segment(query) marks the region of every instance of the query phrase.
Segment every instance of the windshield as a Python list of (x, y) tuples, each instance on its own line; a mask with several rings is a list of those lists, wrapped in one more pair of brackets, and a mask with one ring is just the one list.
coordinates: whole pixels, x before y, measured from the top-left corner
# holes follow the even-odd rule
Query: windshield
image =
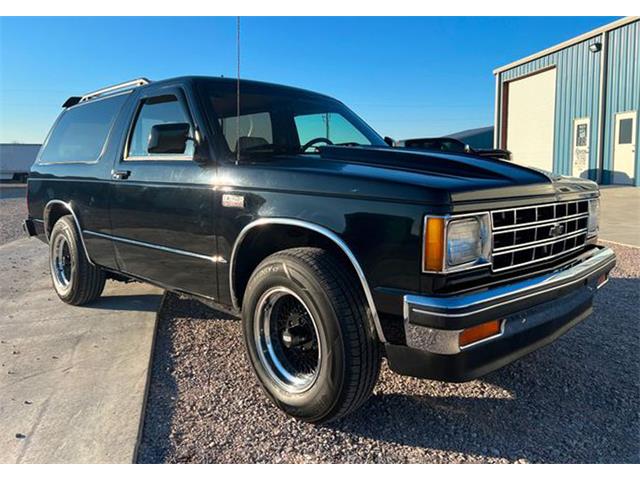
[(316, 154), (320, 146), (329, 145), (356, 146), (386, 145), (380, 136), (340, 102), (326, 97), (294, 89), (256, 83), (241, 83), (240, 98), (240, 116), (237, 115), (236, 85), (231, 82), (212, 82), (206, 86), (206, 97), (216, 119), (216, 125), (225, 140), (223, 147), (230, 156), (235, 156), (239, 148), (241, 157), (247, 157), (272, 154)]

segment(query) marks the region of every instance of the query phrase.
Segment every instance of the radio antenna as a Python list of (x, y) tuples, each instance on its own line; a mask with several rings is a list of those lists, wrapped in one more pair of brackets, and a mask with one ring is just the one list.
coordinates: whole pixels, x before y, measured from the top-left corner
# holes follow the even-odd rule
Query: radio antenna
[(236, 107), (237, 111), (236, 120), (236, 164), (238, 164), (240, 159), (240, 91), (240, 16), (237, 16), (236, 28), (237, 54), (237, 70), (236, 93)]

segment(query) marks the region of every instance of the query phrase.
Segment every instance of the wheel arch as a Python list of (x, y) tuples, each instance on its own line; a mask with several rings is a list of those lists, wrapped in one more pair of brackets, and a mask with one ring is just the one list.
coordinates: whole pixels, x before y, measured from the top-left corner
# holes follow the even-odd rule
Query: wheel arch
[(56, 222), (62, 217), (69, 214), (72, 215), (86, 257), (90, 264), (95, 265), (89, 255), (86, 247), (80, 222), (72, 206), (69, 202), (65, 202), (61, 200), (54, 199), (49, 201), (45, 206), (43, 212), (43, 217), (45, 236), (48, 242), (49, 241), (51, 232)]
[[(334, 232), (324, 226), (301, 220), (286, 218), (262, 218), (249, 223), (242, 229), (233, 246), (229, 264), (229, 291), (234, 308), (239, 310), (249, 277), (257, 265), (265, 258), (271, 254), (284, 249), (303, 246), (318, 246), (326, 248), (336, 253), (349, 264), (359, 280), (373, 319), (378, 338), (381, 342), (385, 342), (385, 337), (369, 285), (362, 269), (356, 257), (346, 243)], [(258, 245), (257, 251), (250, 246)], [(274, 235), (275, 231), (285, 235)]]

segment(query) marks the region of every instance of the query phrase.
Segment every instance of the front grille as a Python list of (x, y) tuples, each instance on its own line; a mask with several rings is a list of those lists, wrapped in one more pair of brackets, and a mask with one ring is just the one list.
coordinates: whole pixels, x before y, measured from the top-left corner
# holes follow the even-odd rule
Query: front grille
[(589, 209), (587, 200), (576, 201), (492, 211), (493, 250), (492, 259), (492, 267), (494, 272), (507, 270), (551, 259), (579, 249), (585, 245), (588, 226)]

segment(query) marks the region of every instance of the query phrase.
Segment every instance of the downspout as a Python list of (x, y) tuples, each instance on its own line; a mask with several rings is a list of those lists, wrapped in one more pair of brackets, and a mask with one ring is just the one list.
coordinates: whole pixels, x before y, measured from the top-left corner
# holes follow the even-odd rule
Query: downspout
[(598, 126), (597, 147), (596, 182), (601, 185), (604, 180), (604, 174), (605, 144), (606, 121), (605, 117), (607, 112), (607, 83), (608, 77), (607, 73), (608, 65), (608, 44), (609, 30), (602, 32), (602, 43), (600, 69), (600, 78), (599, 93), (600, 99), (598, 111)]

